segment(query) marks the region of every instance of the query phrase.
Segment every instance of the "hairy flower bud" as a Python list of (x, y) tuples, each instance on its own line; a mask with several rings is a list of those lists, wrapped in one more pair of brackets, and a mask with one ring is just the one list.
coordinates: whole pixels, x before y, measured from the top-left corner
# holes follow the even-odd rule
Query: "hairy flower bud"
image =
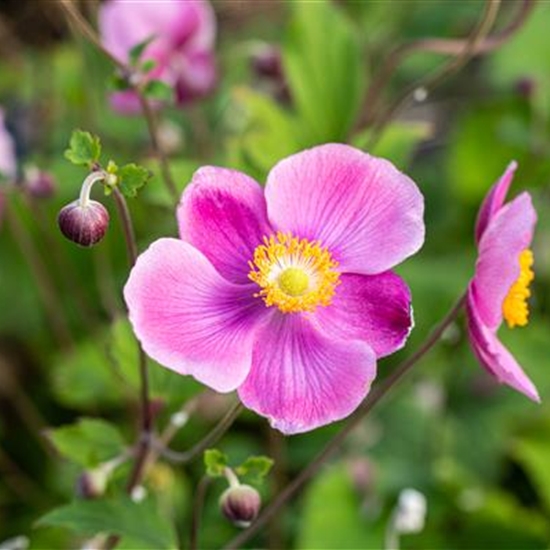
[(237, 526), (244, 528), (248, 527), (257, 516), (260, 510), (261, 504), (261, 499), (259, 493), (252, 487), (248, 485), (239, 485), (230, 487), (220, 496), (220, 506), (225, 517)]
[(109, 214), (106, 208), (100, 203), (96, 201), (90, 200), (83, 206), (79, 200), (77, 200), (64, 207), (59, 213), (58, 218), (58, 224), (61, 231), (65, 237), (81, 246), (88, 247), (94, 245), (102, 239), (106, 232), (109, 222)]

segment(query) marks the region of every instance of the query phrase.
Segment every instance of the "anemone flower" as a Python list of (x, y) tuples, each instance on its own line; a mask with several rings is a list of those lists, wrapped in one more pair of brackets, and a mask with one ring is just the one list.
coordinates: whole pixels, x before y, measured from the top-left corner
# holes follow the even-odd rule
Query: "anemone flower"
[[(99, 17), (99, 27), (103, 44), (107, 50), (122, 62), (128, 63), (130, 51), (136, 46), (146, 41), (151, 40), (145, 49), (141, 59), (154, 61), (155, 67), (147, 74), (147, 78), (161, 80), (174, 88), (176, 104), (183, 105), (206, 94), (212, 90), (216, 80), (216, 74), (213, 51), (216, 29), (214, 13), (209, 3), (205, 0), (109, 0), (100, 6)], [(111, 102), (114, 109), (124, 114), (140, 113), (140, 104), (134, 91), (113, 92)]]
[(0, 108), (0, 176), (12, 179), (16, 177), (17, 169), (17, 163), (15, 149), (15, 143), (11, 135), (6, 128), (4, 120), (4, 112), (2, 108)]
[(404, 346), (412, 325), (410, 288), (390, 269), (420, 248), (424, 241), (423, 198), (414, 182), (388, 162), (342, 144), (326, 144), (296, 154), (279, 162), (269, 173), (265, 191), (253, 179), (237, 171), (214, 167), (200, 168), (184, 192), (177, 213), (180, 237), (158, 239), (139, 257), (124, 290), (131, 323), (146, 352), (159, 363), (181, 374), (189, 374), (218, 392), (237, 390), (243, 405), (270, 419), (272, 426), (287, 434), (307, 431), (350, 415), (365, 397), (376, 374), (376, 360)]
[(478, 249), (478, 257), (474, 276), (468, 288), (467, 302), (468, 324), (471, 345), (481, 364), (500, 382), (506, 384), (536, 401), (541, 401), (534, 385), (511, 354), (498, 339), (497, 332), (504, 320), (510, 328), (527, 325), (529, 312), (527, 300), (530, 296), (529, 286), (534, 277), (532, 269), (533, 255), (530, 249), (536, 220), (536, 215), (529, 193), (524, 192), (505, 205), (505, 201), (517, 164), (512, 162), (498, 182), (492, 187), (484, 201), (479, 212), (475, 232)]
[(4, 208), (6, 199), (2, 187), (1, 179), (15, 179), (17, 174), (17, 163), (14, 140), (6, 128), (4, 122), (4, 113), (2, 108), (0, 108), (0, 224), (2, 223)]

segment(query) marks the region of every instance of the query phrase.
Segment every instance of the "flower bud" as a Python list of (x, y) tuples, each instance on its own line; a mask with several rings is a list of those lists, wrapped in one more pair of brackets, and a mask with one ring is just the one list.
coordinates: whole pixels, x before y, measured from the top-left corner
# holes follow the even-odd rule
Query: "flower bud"
[(85, 471), (77, 479), (75, 487), (75, 492), (80, 498), (87, 499), (93, 499), (101, 497), (104, 493), (108, 483), (109, 472), (100, 467), (100, 468)]
[(94, 245), (102, 239), (106, 232), (109, 222), (109, 214), (106, 208), (100, 202), (89, 200), (84, 206), (77, 200), (64, 207), (59, 213), (58, 218), (58, 224), (61, 231), (65, 237), (81, 246), (88, 247)]
[(252, 487), (248, 485), (239, 485), (230, 487), (220, 496), (220, 506), (225, 517), (237, 526), (244, 528), (248, 527), (257, 516), (260, 510), (261, 504), (261, 499), (259, 493)]
[(252, 54), (251, 62), (253, 71), (260, 77), (265, 77), (279, 79), (283, 77), (283, 70), (280, 50), (276, 47), (271, 45), (266, 45), (259, 49)]
[(32, 197), (40, 199), (52, 197), (55, 193), (56, 189), (56, 183), (54, 177), (49, 173), (34, 167), (33, 167), (26, 170), (24, 183), (24, 187)]

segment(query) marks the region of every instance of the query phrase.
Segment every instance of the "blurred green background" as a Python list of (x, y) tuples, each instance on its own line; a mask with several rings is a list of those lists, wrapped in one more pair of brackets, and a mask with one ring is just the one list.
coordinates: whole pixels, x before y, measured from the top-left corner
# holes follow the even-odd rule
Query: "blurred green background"
[[(248, 546), (308, 549), (381, 548), (388, 519), (401, 489), (413, 487), (426, 494), (429, 509), (424, 532), (402, 538), (402, 548), (533, 549), (550, 547), (550, 385), (549, 360), (550, 219), (547, 215), (550, 199), (550, 2), (539, 2), (521, 29), (496, 51), (474, 59), (457, 74), (449, 77), (421, 103), (410, 102), (389, 124), (369, 152), (387, 157), (414, 179), (426, 197), (426, 246), (398, 270), (412, 287), (416, 325), (406, 349), (378, 365), (381, 378), (417, 346), (465, 288), (475, 265), (473, 225), (481, 199), (512, 158), (520, 162), (512, 193), (528, 188), (540, 215), (534, 246), (536, 276), (528, 328), (502, 331), (502, 337), (540, 390), (542, 406), (496, 383), (480, 368), (469, 348), (461, 318), (444, 339), (354, 433), (322, 471)], [(53, 173), (58, 183), (55, 196), (44, 200), (13, 192), (8, 198), (10, 213), (0, 223), (0, 541), (20, 535), (29, 536), (31, 548), (77, 547), (86, 538), (69, 530), (35, 525), (40, 515), (73, 499), (75, 482), (82, 470), (110, 457), (99, 449), (87, 456), (58, 456), (45, 435), (47, 428), (72, 423), (80, 417), (97, 417), (112, 423), (128, 446), (134, 441), (138, 419), (135, 342), (124, 316), (121, 289), (127, 276), (125, 247), (111, 200), (97, 196), (111, 210), (112, 220), (106, 240), (92, 250), (80, 249), (61, 237), (54, 220), (60, 208), (77, 197), (84, 173), (62, 157), (73, 128), (82, 128), (101, 136), (105, 154), (120, 162), (141, 161), (156, 175), (131, 206), (141, 248), (159, 236), (176, 235), (175, 216), (151, 155), (146, 125), (140, 117), (123, 117), (111, 111), (106, 98), (113, 67), (83, 39), (71, 36), (55, 3), (27, 0), (0, 4), (0, 102), (17, 143), (21, 166), (34, 164)], [(219, 88), (209, 98), (187, 110), (166, 109), (161, 116), (173, 174), (181, 190), (199, 165), (214, 164), (242, 169), (262, 182), (273, 163), (286, 155), (320, 142), (345, 141), (363, 146), (371, 134), (356, 130), (360, 116), (377, 116), (364, 101), (369, 85), (390, 51), (402, 43), (424, 37), (464, 37), (472, 30), (483, 10), (485, 2), (438, 0), (243, 2), (221, 0), (213, 3), (218, 17)], [(265, 502), (301, 469), (339, 428), (338, 424), (305, 435), (283, 438), (272, 432), (263, 418), (244, 412), (218, 446), (237, 464), (251, 454), (270, 454), (277, 463), (261, 489)], [(200, 458), (185, 468), (160, 461), (146, 480), (149, 504), (187, 546), (194, 487), (204, 470)], [(151, 363), (150, 368), (160, 425), (201, 387)], [(431, 53), (416, 53), (399, 66), (380, 98), (383, 106), (447, 59)], [(210, 395), (173, 442), (174, 449), (187, 449), (211, 428), (229, 406), (228, 398)], [(238, 532), (219, 513), (216, 500), (225, 487), (217, 480), (209, 489), (199, 546), (218, 549)], [(268, 45), (282, 51), (284, 81), (259, 72), (253, 58)], [(523, 2), (503, 2), (496, 25), (498, 31), (514, 19)], [(107, 494), (114, 494), (123, 486), (128, 467), (120, 468)], [(125, 547), (148, 547), (138, 535), (122, 540)], [(97, 2), (85, 2), (85, 12), (93, 21)]]

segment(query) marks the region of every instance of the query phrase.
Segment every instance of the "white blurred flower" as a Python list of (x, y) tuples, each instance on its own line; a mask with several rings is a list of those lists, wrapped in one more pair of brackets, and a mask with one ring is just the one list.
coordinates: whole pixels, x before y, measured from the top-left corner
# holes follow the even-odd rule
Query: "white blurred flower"
[(398, 503), (394, 513), (394, 527), (400, 534), (417, 533), (423, 530), (427, 511), (427, 504), (426, 497), (420, 492), (414, 489), (405, 489), (400, 493)]

